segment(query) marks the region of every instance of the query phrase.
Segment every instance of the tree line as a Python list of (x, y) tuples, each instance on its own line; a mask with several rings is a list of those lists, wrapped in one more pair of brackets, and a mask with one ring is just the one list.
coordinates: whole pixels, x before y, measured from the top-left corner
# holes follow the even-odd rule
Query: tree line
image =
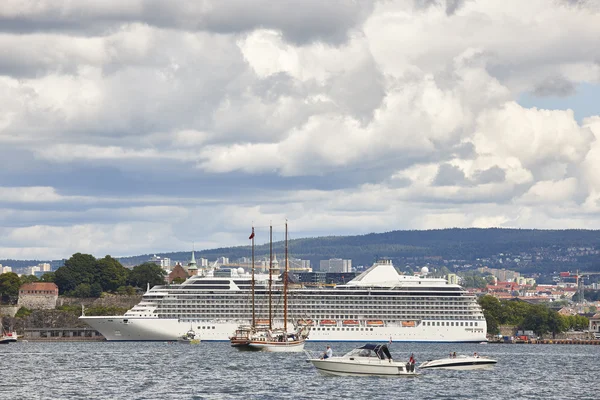
[(515, 326), (518, 330), (530, 330), (541, 336), (550, 333), (554, 336), (559, 333), (569, 330), (584, 330), (589, 328), (589, 319), (580, 315), (564, 316), (549, 308), (547, 304), (531, 304), (525, 301), (511, 300), (500, 300), (490, 295), (486, 295), (479, 298), (478, 301), (482, 308), (487, 324), (488, 333), (493, 334), (499, 334), (501, 325)]
[(33, 275), (20, 277), (12, 272), (0, 274), (0, 302), (13, 304), (17, 301), (19, 287), (26, 283), (41, 281), (42, 282), (54, 282), (58, 287), (60, 295), (76, 297), (100, 297), (103, 292), (107, 292), (126, 295), (136, 294), (136, 289), (145, 289), (148, 285), (152, 286), (164, 284), (165, 271), (158, 265), (148, 262), (135, 266), (131, 269), (126, 268), (116, 259), (108, 255), (103, 258), (97, 259), (93, 256), (88, 254), (76, 253), (66, 260), (63, 266), (52, 272), (48, 272), (39, 279)]

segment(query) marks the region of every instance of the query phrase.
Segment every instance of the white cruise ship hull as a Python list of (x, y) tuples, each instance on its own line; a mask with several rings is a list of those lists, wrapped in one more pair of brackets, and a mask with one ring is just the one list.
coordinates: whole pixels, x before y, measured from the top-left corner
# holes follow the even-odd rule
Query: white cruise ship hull
[[(420, 325), (413, 327), (383, 326), (368, 328), (352, 328), (334, 327), (311, 329), (308, 341), (317, 341), (332, 342), (341, 341), (388, 342), (390, 339), (395, 342), (479, 342), (486, 341), (485, 329), (455, 326), (446, 327), (428, 326)], [(136, 318), (119, 316), (99, 317), (79, 317), (104, 336), (108, 341), (176, 341), (190, 329), (190, 322), (174, 319), (152, 318)], [(216, 322), (207, 321), (193, 323), (195, 331), (199, 334), (202, 341), (227, 341), (240, 324), (246, 321)]]

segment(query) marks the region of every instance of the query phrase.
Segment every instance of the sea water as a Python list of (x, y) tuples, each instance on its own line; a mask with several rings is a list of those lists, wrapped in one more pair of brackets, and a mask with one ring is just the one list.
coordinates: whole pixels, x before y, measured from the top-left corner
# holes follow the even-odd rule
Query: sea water
[[(204, 342), (196, 345), (162, 342), (20, 342), (0, 346), (0, 399), (597, 399), (600, 373), (600, 346), (582, 345), (540, 345), (391, 343), (391, 351), (396, 361), (407, 361), (412, 352), (418, 364), (429, 359), (447, 357), (449, 353), (466, 354), (478, 353), (496, 359), (499, 363), (490, 369), (468, 371), (424, 370), (419, 378), (339, 377), (322, 376), (307, 362), (305, 353), (289, 353), (242, 352), (223, 342)], [(331, 344), (335, 355), (341, 355), (361, 343), (311, 343), (305, 344), (308, 351), (323, 352), (326, 344)]]

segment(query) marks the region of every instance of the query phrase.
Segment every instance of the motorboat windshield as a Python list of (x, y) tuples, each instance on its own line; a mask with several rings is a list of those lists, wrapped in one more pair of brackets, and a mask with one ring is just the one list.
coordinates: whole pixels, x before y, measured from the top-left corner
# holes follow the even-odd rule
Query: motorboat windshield
[(362, 357), (370, 357), (377, 358), (381, 360), (392, 359), (392, 357), (388, 347), (384, 344), (366, 344), (362, 346), (357, 348), (356, 348), (344, 355), (345, 358)]

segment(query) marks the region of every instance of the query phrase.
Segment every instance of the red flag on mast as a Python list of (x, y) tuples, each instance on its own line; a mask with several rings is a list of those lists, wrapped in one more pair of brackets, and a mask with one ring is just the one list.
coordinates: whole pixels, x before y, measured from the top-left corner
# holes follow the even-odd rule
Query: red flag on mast
[(254, 230), (254, 228), (252, 228), (252, 232), (250, 236), (249, 235), (249, 239), (253, 239), (255, 235)]

